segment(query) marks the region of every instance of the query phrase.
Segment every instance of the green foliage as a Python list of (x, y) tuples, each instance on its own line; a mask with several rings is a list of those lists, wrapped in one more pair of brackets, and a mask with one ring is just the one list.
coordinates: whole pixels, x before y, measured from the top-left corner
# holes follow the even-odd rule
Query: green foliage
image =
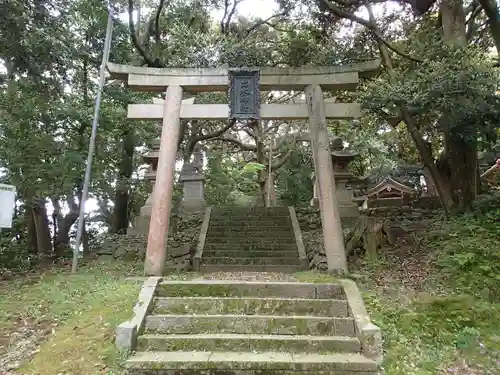
[(285, 166), (278, 171), (277, 188), (277, 195), (284, 205), (299, 205), (310, 201), (313, 195), (311, 175), (313, 171), (312, 164), (312, 157), (310, 150), (299, 148), (292, 153)]
[(432, 247), (441, 249), (437, 253), (437, 263), (449, 283), (462, 292), (480, 295), (495, 300), (500, 300), (500, 255), (498, 241), (500, 237), (500, 229), (498, 225), (498, 217), (500, 217), (500, 208), (493, 206), (488, 212), (479, 212), (456, 217), (448, 221), (435, 223), (432, 239), (429, 244)]
[(205, 191), (207, 203), (211, 205), (218, 206), (230, 204), (241, 198), (256, 196), (258, 195), (259, 187), (257, 183), (257, 173), (266, 167), (258, 163), (246, 163), (242, 160), (226, 158), (221, 152), (213, 150), (209, 153), (208, 166), (206, 176), (206, 191)]
[(405, 105), (416, 118), (422, 119), (422, 130), (433, 133), (435, 124), (431, 119), (436, 119), (443, 113), (446, 117), (446, 125), (450, 130), (459, 134), (464, 137), (470, 137), (473, 132), (479, 132), (491, 139), (495, 138), (495, 133), (500, 115), (500, 99), (496, 93), (499, 86), (500, 78), (498, 70), (492, 68), (492, 61), (486, 54), (471, 46), (455, 49), (441, 46), (439, 50), (435, 50), (425, 58), (423, 62), (400, 74), (392, 83), (382, 78), (370, 83), (362, 96), (364, 106), (384, 118), (398, 105)]
[(500, 304), (491, 304), (467, 295), (456, 295), (427, 297), (413, 302), (406, 306), (401, 305), (398, 301), (381, 299), (374, 293), (369, 293), (364, 296), (374, 323), (381, 327), (384, 337), (385, 354), (384, 365), (385, 373), (389, 375), (411, 375), (434, 374), (438, 367), (455, 362), (459, 357), (490, 371), (496, 368), (496, 361), (500, 353), (500, 345), (495, 340), (500, 322)]

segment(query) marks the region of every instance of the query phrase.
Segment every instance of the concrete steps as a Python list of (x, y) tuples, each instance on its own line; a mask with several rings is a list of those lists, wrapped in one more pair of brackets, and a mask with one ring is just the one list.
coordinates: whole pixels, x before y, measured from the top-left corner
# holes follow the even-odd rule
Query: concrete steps
[(165, 281), (156, 285), (145, 318), (144, 325), (136, 342), (135, 351), (126, 361), (127, 375), (297, 375), (301, 374), (320, 375), (377, 375), (378, 363), (362, 354), (362, 347), (343, 287), (339, 284), (321, 284), (290, 282), (254, 282), (219, 280), (195, 280), (191, 281)]
[(171, 298), (158, 297), (156, 299), (153, 311), (154, 314), (180, 314), (188, 312), (195, 314), (213, 314), (220, 313), (250, 315), (276, 315), (278, 314), (285, 315), (334, 316), (343, 317), (348, 317), (348, 308), (346, 300), (324, 299), (288, 298), (269, 298), (247, 297), (169, 297)]
[(207, 274), (221, 272), (265, 272), (293, 274), (294, 273), (303, 270), (303, 267), (298, 265), (291, 266), (289, 265), (269, 265), (241, 264), (237, 265), (219, 264), (205, 264), (201, 266), (200, 272)]
[(228, 351), (261, 352), (272, 351), (298, 353), (337, 352), (358, 353), (361, 349), (360, 343), (358, 339), (352, 337), (340, 336), (278, 335), (274, 334), (270, 335), (262, 334), (255, 335), (214, 333), (216, 334), (174, 334), (164, 335), (146, 334), (141, 336), (138, 341), (137, 351), (181, 351), (185, 350), (200, 351)]
[(292, 259), (296, 256), (296, 251), (287, 249), (283, 250), (279, 249), (277, 250), (275, 249), (271, 251), (265, 250), (259, 250), (245, 251), (240, 249), (236, 250), (232, 247), (227, 247), (213, 250), (209, 249), (210, 250), (205, 249), (203, 255), (204, 253), (205, 258), (212, 257), (220, 257), (243, 258), (247, 257), (250, 258), (272, 258), (276, 257), (279, 258)]
[(296, 265), (300, 266), (300, 262), (298, 258), (274, 257), (258, 257), (255, 256), (251, 257), (243, 257), (239, 258), (227, 257), (204, 257), (205, 264), (212, 264), (216, 265), (221, 264), (246, 265)]
[(342, 287), (337, 284), (321, 284), (294, 282), (262, 282), (219, 280), (193, 280), (189, 281), (166, 281), (159, 284), (156, 289), (156, 297), (246, 297), (269, 298), (300, 298), (323, 299), (340, 299), (345, 300), (345, 296)]
[[(268, 272), (295, 272), (305, 266), (300, 260), (290, 214), (287, 207), (265, 208), (233, 208), (213, 208), (210, 219), (203, 250), (200, 271), (209, 272), (240, 270)], [(283, 269), (282, 266), (286, 266), (290, 269)]]
[(289, 316), (267, 315), (235, 315), (225, 314), (223, 315), (153, 315), (146, 318), (145, 332), (157, 334), (179, 334), (212, 333), (257, 334), (302, 335), (321, 335), (354, 336), (355, 331), (353, 318), (310, 316)]
[(127, 366), (129, 370), (129, 375), (157, 374), (168, 375), (192, 374), (201, 375), (201, 371), (211, 370), (202, 374), (222, 374), (226, 375), (239, 374), (243, 375), (272, 374), (298, 374), (307, 373), (321, 375), (361, 375), (376, 374), (377, 367), (376, 363), (358, 354), (331, 354), (325, 355), (305, 353), (292, 353), (266, 352), (261, 353), (216, 351), (212, 352), (182, 351), (174, 351), (172, 352), (147, 352), (137, 353), (128, 360)]

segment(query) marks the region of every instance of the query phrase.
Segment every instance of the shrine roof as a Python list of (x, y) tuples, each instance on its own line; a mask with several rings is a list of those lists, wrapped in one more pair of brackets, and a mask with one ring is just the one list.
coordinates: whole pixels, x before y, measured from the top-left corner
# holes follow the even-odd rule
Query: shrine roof
[(386, 189), (389, 187), (393, 188), (395, 190), (405, 193), (410, 194), (414, 194), (415, 190), (414, 189), (395, 180), (390, 177), (387, 177), (374, 187), (369, 190), (366, 194), (366, 196), (371, 196), (377, 194)]

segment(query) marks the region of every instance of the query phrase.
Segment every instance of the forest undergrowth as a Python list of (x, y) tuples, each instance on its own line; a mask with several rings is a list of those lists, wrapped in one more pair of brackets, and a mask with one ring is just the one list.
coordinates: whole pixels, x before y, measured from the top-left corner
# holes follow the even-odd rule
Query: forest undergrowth
[[(381, 249), (377, 261), (367, 261), (359, 258), (351, 260), (350, 269), (364, 293), (365, 302), (374, 322), (382, 328), (385, 348), (383, 371), (389, 375), (494, 375), (500, 373), (500, 254), (498, 245), (500, 208), (494, 204), (486, 204), (472, 212), (447, 219), (437, 217), (424, 229), (398, 241), (398, 245)], [(0, 375), (20, 374), (29, 375), (79, 374), (116, 375), (121, 373), (122, 356), (114, 349), (114, 330), (119, 323), (129, 318), (140, 287), (140, 282), (123, 282), (126, 276), (140, 275), (142, 268), (140, 264), (119, 264), (109, 262), (86, 264), (75, 276), (60, 267), (0, 282)], [(334, 280), (330, 275), (307, 272), (296, 275), (299, 280), (319, 282)]]

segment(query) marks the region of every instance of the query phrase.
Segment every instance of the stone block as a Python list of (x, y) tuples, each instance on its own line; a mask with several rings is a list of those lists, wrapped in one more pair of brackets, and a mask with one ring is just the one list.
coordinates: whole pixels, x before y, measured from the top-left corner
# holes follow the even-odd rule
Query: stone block
[[(144, 374), (140, 370), (156, 370), (152, 374), (165, 374), (214, 375), (227, 374), (244, 375), (270, 375), (278, 372), (287, 375), (299, 375), (305, 372), (317, 375), (375, 375), (378, 367), (375, 362), (355, 353), (321, 355), (309, 353), (297, 354), (278, 352), (263, 352), (259, 353), (247, 352), (224, 352), (175, 351), (171, 352), (143, 352), (137, 353), (126, 361), (126, 368), (133, 374)], [(158, 370), (177, 370), (180, 372), (155, 372)]]
[(154, 315), (146, 317), (146, 325), (145, 332), (153, 334), (198, 334), (202, 333), (251, 334), (305, 335), (323, 335), (354, 336), (354, 326), (352, 318), (337, 318), (306, 316), (248, 315)]
[(115, 344), (118, 350), (122, 352), (127, 352), (131, 350), (135, 347), (137, 336), (137, 325), (130, 321), (128, 321), (120, 324), (116, 329), (116, 333)]
[(339, 284), (316, 284), (316, 298), (321, 299), (336, 299), (343, 298), (344, 296), (342, 286)]
[(246, 282), (226, 280), (192, 280), (190, 281), (165, 281), (159, 284), (157, 292), (159, 297), (268, 297), (291, 298), (316, 298), (316, 284), (312, 283), (286, 282)]
[(356, 284), (353, 280), (343, 279), (340, 282), (344, 290), (348, 304), (350, 313), (354, 320), (356, 335), (361, 342), (362, 352), (366, 357), (371, 359), (379, 364), (383, 361), (382, 334), (380, 328), (373, 324), (366, 309), (360, 292)]
[(134, 314), (132, 319), (119, 325), (116, 331), (116, 345), (119, 350), (124, 351), (130, 351), (134, 349), (136, 344), (137, 335), (141, 334), (144, 328), (147, 314), (149, 313), (152, 307), (155, 290), (161, 278), (157, 277), (150, 277), (145, 280), (142, 287), (137, 301), (134, 307)]

